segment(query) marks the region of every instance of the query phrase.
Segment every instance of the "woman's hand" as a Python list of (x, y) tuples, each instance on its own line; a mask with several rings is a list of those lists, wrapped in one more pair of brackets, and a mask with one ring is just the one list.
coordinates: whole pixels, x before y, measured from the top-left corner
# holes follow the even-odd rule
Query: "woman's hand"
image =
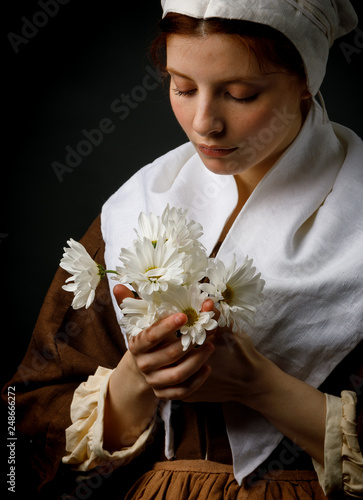
[[(215, 350), (208, 361), (212, 372), (203, 384), (184, 400), (190, 402), (198, 401), (213, 402), (237, 401), (259, 412), (287, 437), (291, 439), (320, 463), (324, 465), (324, 448), (326, 405), (325, 395), (317, 389), (286, 373), (256, 350), (249, 336), (243, 332), (233, 333), (226, 329), (218, 329), (209, 340), (215, 344)], [(211, 308), (210, 304), (205, 303), (204, 307)]]
[[(285, 435), (294, 441), (320, 463), (324, 464), (325, 407), (325, 397), (323, 393), (286, 373), (256, 350), (250, 338), (243, 332), (234, 335), (226, 329), (219, 329), (209, 333), (208, 341), (197, 349), (193, 346), (184, 352), (176, 331), (187, 321), (186, 316), (179, 313), (163, 319), (129, 340), (129, 350), (123, 358), (111, 378), (110, 385), (112, 392), (114, 415), (113, 423), (118, 422), (119, 429), (128, 425), (133, 425), (135, 430), (135, 441), (145, 427), (145, 418), (152, 418), (159, 399), (178, 399), (190, 402), (213, 402), (236, 401), (242, 403), (259, 412)], [(119, 284), (115, 289), (115, 295), (119, 303), (127, 296), (132, 296), (131, 291)], [(209, 300), (204, 303), (203, 310), (212, 310), (214, 304)], [(132, 387), (128, 394), (125, 386)]]
[[(163, 319), (146, 329), (134, 337), (129, 337), (129, 349), (125, 354), (112, 374), (109, 384), (107, 397), (105, 403), (104, 426), (104, 447), (111, 452), (126, 446), (131, 446), (152, 421), (160, 399), (185, 399), (206, 381), (211, 370), (206, 362), (215, 349), (211, 342), (205, 342), (198, 350), (191, 345), (187, 351), (183, 351), (183, 347), (177, 332), (187, 320), (187, 315), (179, 313)], [(113, 290), (119, 305), (127, 297), (133, 297), (132, 292), (126, 287), (122, 285), (116, 285)]]
[[(256, 390), (256, 386), (263, 371), (262, 363), (267, 360), (256, 351), (251, 340), (244, 332), (233, 334), (227, 329), (218, 329), (208, 333), (208, 340), (201, 346), (191, 345), (187, 351), (183, 351), (182, 344), (177, 334), (178, 330), (184, 325), (187, 319), (186, 315), (179, 313), (170, 316), (159, 321), (133, 337), (129, 337), (129, 352), (132, 356), (138, 377), (143, 379), (144, 385), (150, 388), (158, 399), (181, 399), (187, 401), (212, 401), (216, 402), (231, 401), (244, 402), (243, 397)], [(132, 291), (122, 285), (117, 285), (113, 291), (119, 304), (127, 297), (133, 297)], [(214, 311), (217, 318), (219, 313), (210, 299), (203, 304), (203, 311)]]
[[(211, 371), (206, 362), (214, 350), (214, 345), (207, 341), (197, 350), (192, 344), (187, 351), (183, 351), (183, 347), (177, 332), (187, 322), (187, 316), (182, 313), (177, 313), (161, 320), (141, 332), (136, 336), (129, 338), (129, 350), (133, 357), (135, 364), (146, 383), (153, 391), (156, 397), (160, 399), (184, 399), (201, 385), (208, 377)], [(113, 291), (119, 304), (127, 296), (132, 296), (131, 292), (121, 285), (117, 285)]]
[[(229, 328), (219, 328), (208, 338), (214, 345), (215, 349), (208, 362), (211, 373), (202, 385), (200, 386), (184, 400), (190, 402), (219, 402), (234, 401), (246, 404), (249, 398), (262, 390), (264, 372), (268, 370), (271, 363), (256, 350), (249, 336), (244, 332), (233, 333)], [(213, 307), (213, 303), (210, 299), (204, 303), (203, 310), (207, 311), (214, 310), (217, 319), (220, 311)]]

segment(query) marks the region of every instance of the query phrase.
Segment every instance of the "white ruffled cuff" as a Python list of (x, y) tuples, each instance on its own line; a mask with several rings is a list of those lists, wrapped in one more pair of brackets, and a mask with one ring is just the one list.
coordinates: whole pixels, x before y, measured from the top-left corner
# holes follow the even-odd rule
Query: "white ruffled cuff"
[(127, 464), (144, 450), (155, 426), (155, 418), (151, 421), (148, 427), (131, 447), (124, 448), (111, 454), (103, 448), (104, 406), (107, 393), (109, 380), (113, 370), (99, 367), (96, 372), (77, 388), (74, 394), (71, 406), (71, 417), (72, 425), (66, 429), (66, 449), (67, 453), (62, 460), (64, 464), (71, 465), (75, 470), (86, 471), (112, 462), (112, 466), (116, 468)]
[(343, 391), (340, 398), (326, 394), (327, 405), (326, 428), (324, 450), (324, 467), (313, 459), (313, 464), (321, 486), (325, 495), (329, 496), (335, 492), (342, 491), (349, 497), (358, 498), (363, 498), (363, 457), (359, 445), (357, 433), (356, 416), (356, 405), (357, 401), (356, 394), (350, 391)]
[(356, 413), (357, 397), (355, 393), (350, 391), (342, 391), (343, 408), (342, 429), (343, 434), (342, 453), (342, 465), (343, 487), (345, 493), (351, 497), (356, 498), (363, 498), (363, 456), (360, 448), (357, 434)]

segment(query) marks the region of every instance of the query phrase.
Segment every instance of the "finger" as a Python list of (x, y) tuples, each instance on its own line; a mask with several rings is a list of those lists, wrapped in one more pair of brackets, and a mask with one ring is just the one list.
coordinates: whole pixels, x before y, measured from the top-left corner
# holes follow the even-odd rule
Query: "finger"
[(155, 396), (160, 399), (173, 400), (182, 400), (186, 399), (201, 386), (206, 381), (209, 376), (211, 372), (211, 367), (206, 364), (201, 367), (199, 371), (189, 378), (184, 384), (173, 387), (166, 387), (154, 390)]
[(212, 299), (208, 299), (203, 303), (202, 307), (202, 311), (204, 312), (213, 311), (214, 313), (214, 317), (216, 320), (218, 319), (220, 315), (220, 311), (215, 307), (215, 303)]
[(206, 312), (211, 311), (214, 309), (214, 301), (212, 299), (208, 299), (206, 300), (205, 300), (202, 306), (202, 312)]
[[(181, 362), (192, 351), (196, 351), (195, 347), (198, 347), (200, 351), (199, 355), (203, 356), (204, 351), (203, 346), (191, 344), (187, 350), (184, 350), (183, 346), (179, 338), (178, 339), (173, 333), (169, 342), (161, 342), (156, 349), (151, 349), (147, 352), (139, 354), (137, 357), (137, 365), (140, 371), (145, 375), (150, 374), (164, 368), (175, 366), (176, 364)], [(214, 350), (214, 345), (205, 348)], [(205, 341), (204, 346), (208, 343)], [(186, 378), (190, 375), (188, 374), (185, 378)]]
[(150, 351), (160, 344), (165, 341), (168, 336), (173, 335), (172, 340), (174, 341), (176, 332), (186, 323), (188, 319), (186, 315), (182, 313), (177, 313), (160, 320), (144, 330), (137, 335), (129, 339), (129, 348), (133, 355), (138, 355)]
[(145, 374), (148, 374), (176, 363), (185, 356), (188, 351), (183, 351), (183, 346), (179, 338), (173, 333), (170, 338), (170, 342), (163, 341), (155, 348), (150, 349), (148, 352), (140, 353), (137, 358), (137, 365), (140, 371)]
[(214, 351), (214, 345), (210, 343), (206, 343), (198, 350), (193, 349), (183, 356), (181, 360), (175, 365), (168, 364), (165, 368), (157, 370), (145, 375), (146, 382), (154, 389), (159, 389), (167, 387), (173, 387), (181, 385), (187, 381), (191, 377), (203, 366)]
[(113, 293), (119, 305), (122, 303), (125, 298), (129, 297), (134, 298), (134, 294), (133, 293), (129, 288), (124, 285), (120, 284), (117, 284), (113, 289)]
[[(202, 312), (207, 312), (212, 311), (214, 312), (214, 316), (213, 318), (218, 321), (218, 320), (220, 313), (216, 307), (214, 302), (212, 299), (208, 299), (203, 303), (202, 308)], [(217, 331), (217, 327), (216, 329), (206, 331), (207, 338), (209, 338), (214, 335)]]

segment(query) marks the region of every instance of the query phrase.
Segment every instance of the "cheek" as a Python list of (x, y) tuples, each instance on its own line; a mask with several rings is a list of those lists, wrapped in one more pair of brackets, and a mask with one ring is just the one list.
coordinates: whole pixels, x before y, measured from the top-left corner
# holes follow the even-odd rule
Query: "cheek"
[(236, 125), (235, 131), (239, 130), (240, 140), (249, 141), (258, 139), (263, 143), (272, 147), (277, 142), (284, 140), (285, 136), (288, 136), (290, 129), (295, 129), (295, 122), (298, 120), (299, 116), (296, 110), (285, 104), (280, 106), (278, 104), (275, 106), (264, 106), (260, 109), (252, 112), (243, 114), (239, 119), (235, 121)]
[(188, 129), (190, 124), (192, 120), (188, 111), (187, 107), (180, 104), (176, 98), (175, 100), (175, 96), (171, 96), (170, 101), (173, 112), (177, 120), (181, 126), (184, 130)]
[(241, 139), (246, 139), (258, 135), (263, 130), (270, 127), (271, 121), (272, 123), (274, 117), (274, 113), (270, 110), (263, 108), (263, 109), (249, 113), (242, 113), (232, 119), (231, 122), (236, 134), (240, 135)]
[(287, 84), (277, 91), (267, 96), (249, 112), (244, 113), (239, 122), (242, 127), (245, 121), (244, 129), (248, 135), (254, 135), (265, 132), (269, 130), (277, 136), (282, 136), (287, 133), (289, 128), (293, 126), (294, 122), (299, 120), (300, 112), (298, 93), (293, 91)]

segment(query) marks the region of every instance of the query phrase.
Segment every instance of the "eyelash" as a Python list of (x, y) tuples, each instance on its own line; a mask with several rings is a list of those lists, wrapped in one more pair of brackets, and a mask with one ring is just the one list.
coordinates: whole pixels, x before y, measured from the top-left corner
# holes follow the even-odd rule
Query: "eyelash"
[(239, 99), (230, 95), (231, 98), (236, 101), (242, 103), (247, 103), (252, 102), (258, 98), (259, 94), (255, 94), (246, 98)]
[[(259, 94), (257, 93), (249, 97), (240, 99), (235, 97), (230, 94), (228, 95), (235, 101), (241, 103), (248, 103), (253, 101), (256, 100)], [(196, 90), (194, 89), (187, 91), (182, 91), (174, 87), (173, 92), (178, 96), (190, 96), (194, 94)]]
[(179, 89), (175, 88), (171, 90), (178, 96), (187, 96), (192, 95), (195, 91), (194, 89), (187, 91), (180, 91)]

